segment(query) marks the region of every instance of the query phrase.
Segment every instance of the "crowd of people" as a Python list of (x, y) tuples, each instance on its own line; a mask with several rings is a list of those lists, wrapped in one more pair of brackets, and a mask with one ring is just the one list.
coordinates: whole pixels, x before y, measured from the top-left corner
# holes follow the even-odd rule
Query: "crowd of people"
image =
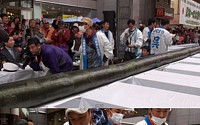
[[(64, 125), (120, 125), (123, 123), (122, 121), (127, 114), (123, 108), (121, 109), (112, 108), (108, 109), (97, 109), (99, 108), (91, 109), (78, 109), (68, 108), (65, 114), (68, 119), (68, 122), (64, 123)], [(166, 121), (170, 110), (169, 108), (158, 108), (160, 109), (154, 108), (152, 108), (148, 110), (148, 114), (146, 114), (146, 116), (144, 120), (138, 122), (136, 125), (167, 125)], [(134, 116), (134, 111), (133, 114)]]
[[(73, 62), (79, 62), (79, 69), (83, 70), (88, 69), (105, 66), (114, 63), (114, 55), (113, 51), (116, 43), (112, 33), (109, 29), (109, 21), (103, 21), (100, 25), (93, 23), (90, 18), (84, 17), (82, 19), (79, 23), (75, 23), (69, 27), (67, 27), (59, 15), (53, 22), (51, 27), (49, 20), (30, 19), (27, 27), (25, 19), (21, 20), (17, 17), (11, 21), (6, 14), (1, 14), (0, 23), (0, 49), (0, 68), (2, 68), (3, 64), (7, 62), (10, 62), (15, 64), (24, 69), (29, 64), (34, 71), (49, 71), (54, 74), (57, 73), (70, 71), (74, 69)], [(166, 52), (171, 44), (178, 44), (199, 42), (198, 28), (186, 31), (183, 27), (177, 27), (179, 29), (169, 30), (169, 20), (165, 19), (161, 21), (159, 28), (154, 19), (149, 19), (148, 26), (141, 28), (142, 27), (137, 28), (135, 20), (131, 19), (127, 21), (128, 28), (124, 30), (120, 37), (120, 44), (124, 46), (125, 50), (123, 61), (127, 61), (138, 58), (142, 58), (146, 56), (150, 56)]]

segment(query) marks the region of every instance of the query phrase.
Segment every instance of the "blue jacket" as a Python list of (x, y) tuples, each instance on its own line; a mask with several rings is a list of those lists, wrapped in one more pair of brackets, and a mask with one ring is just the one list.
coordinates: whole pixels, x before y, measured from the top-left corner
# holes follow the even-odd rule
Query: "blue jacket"
[[(71, 71), (73, 68), (73, 64), (72, 60), (68, 54), (63, 50), (55, 46), (51, 45), (41, 45), (41, 54), (42, 58), (41, 58), (45, 66), (49, 68), (53, 74), (63, 72)], [(39, 62), (31, 62), (30, 66), (32, 67), (30, 68), (34, 68), (32, 69), (36, 71), (40, 71), (42, 70), (39, 65)]]

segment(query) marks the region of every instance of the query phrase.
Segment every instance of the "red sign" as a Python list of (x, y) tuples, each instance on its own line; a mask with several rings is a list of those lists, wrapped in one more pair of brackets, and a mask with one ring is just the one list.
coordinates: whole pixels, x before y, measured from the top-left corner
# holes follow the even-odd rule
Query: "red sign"
[(157, 8), (156, 11), (156, 17), (161, 17), (165, 16), (165, 9), (163, 8)]

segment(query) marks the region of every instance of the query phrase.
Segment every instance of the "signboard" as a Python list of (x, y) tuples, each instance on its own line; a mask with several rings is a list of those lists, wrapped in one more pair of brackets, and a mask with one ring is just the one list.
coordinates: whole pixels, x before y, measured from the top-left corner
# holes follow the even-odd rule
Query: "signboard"
[(200, 4), (199, 4), (196, 2), (192, 0), (181, 0), (180, 9), (180, 18), (179, 23), (182, 24), (188, 25), (191, 26), (200, 26)]
[(163, 8), (157, 8), (156, 11), (156, 17), (163, 17), (165, 14), (165, 9)]

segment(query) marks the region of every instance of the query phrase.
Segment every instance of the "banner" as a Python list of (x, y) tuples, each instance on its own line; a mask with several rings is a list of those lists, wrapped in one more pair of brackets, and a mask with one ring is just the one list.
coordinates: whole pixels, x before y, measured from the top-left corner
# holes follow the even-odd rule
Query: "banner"
[(181, 0), (180, 7), (180, 18), (179, 23), (182, 24), (188, 25), (191, 26), (200, 26), (200, 4), (192, 0)]

